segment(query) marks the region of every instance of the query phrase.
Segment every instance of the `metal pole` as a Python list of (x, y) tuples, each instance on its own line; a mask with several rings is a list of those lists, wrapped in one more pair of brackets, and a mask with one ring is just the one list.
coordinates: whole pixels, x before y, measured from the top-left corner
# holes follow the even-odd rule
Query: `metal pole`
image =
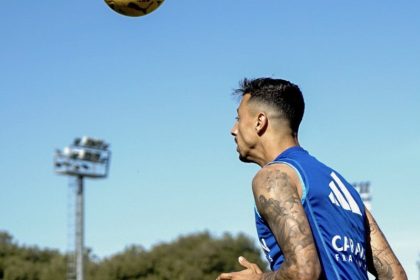
[(420, 253), (419, 256), (419, 260), (417, 261), (418, 271), (419, 280), (420, 280)]
[(84, 212), (83, 181), (83, 176), (77, 176), (77, 180), (76, 203), (76, 228), (75, 232), (76, 238), (76, 280), (84, 280), (84, 221)]

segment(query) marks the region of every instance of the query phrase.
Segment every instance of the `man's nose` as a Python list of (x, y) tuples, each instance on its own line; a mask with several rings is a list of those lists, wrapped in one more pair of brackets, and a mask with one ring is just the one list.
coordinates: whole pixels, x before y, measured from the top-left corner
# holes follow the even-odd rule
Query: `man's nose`
[(234, 125), (231, 130), (232, 131), (230, 131), (232, 136), (236, 136), (237, 134), (237, 123), (236, 121)]

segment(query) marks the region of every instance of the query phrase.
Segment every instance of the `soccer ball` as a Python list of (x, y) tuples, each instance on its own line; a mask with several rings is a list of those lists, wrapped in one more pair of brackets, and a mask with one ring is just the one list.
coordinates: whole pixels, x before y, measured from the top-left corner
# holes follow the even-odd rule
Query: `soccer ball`
[(141, 16), (147, 15), (157, 9), (165, 0), (104, 0), (110, 8), (119, 13), (128, 16), (136, 17)]

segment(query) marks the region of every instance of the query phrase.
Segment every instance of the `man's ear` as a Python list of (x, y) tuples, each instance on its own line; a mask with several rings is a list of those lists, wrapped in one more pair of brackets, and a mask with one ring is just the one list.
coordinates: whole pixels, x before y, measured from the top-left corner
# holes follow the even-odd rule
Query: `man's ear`
[(264, 112), (260, 112), (259, 114), (258, 112), (256, 125), (255, 127), (257, 134), (261, 136), (266, 130), (268, 126), (268, 121), (267, 114)]

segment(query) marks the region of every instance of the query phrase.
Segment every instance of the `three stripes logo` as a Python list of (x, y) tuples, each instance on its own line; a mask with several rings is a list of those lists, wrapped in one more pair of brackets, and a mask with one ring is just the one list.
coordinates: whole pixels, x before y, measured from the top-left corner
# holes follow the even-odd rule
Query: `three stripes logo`
[(362, 215), (360, 209), (352, 196), (346, 187), (337, 175), (333, 172), (330, 174), (333, 180), (329, 183), (329, 186), (332, 191), (329, 195), (329, 198), (332, 203), (339, 207), (341, 207), (346, 210), (351, 211), (356, 214)]

